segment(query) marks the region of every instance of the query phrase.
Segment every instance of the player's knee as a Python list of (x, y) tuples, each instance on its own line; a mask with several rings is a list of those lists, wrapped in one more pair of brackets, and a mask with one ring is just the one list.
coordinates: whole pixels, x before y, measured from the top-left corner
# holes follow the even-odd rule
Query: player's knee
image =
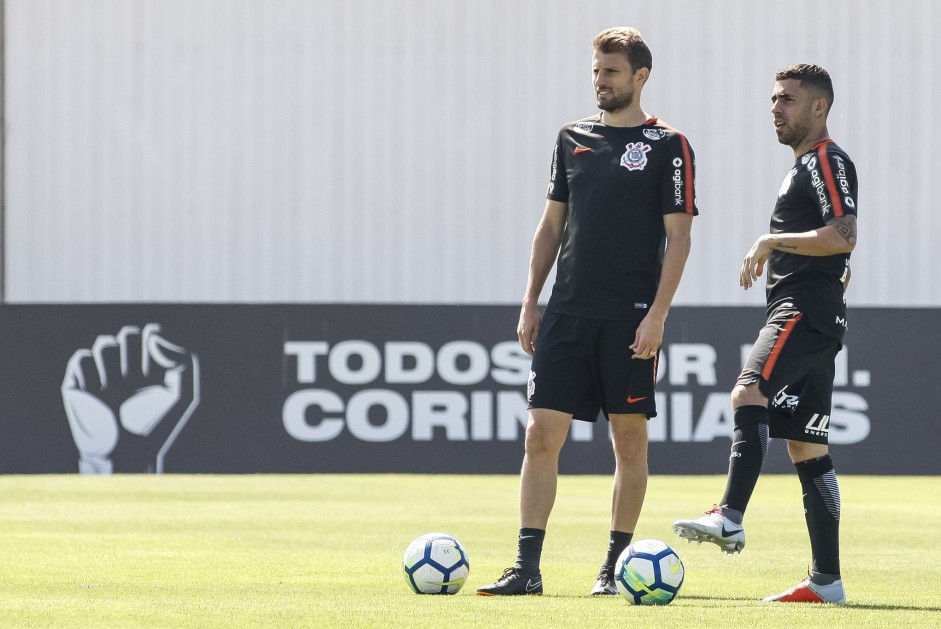
[(548, 422), (530, 421), (527, 427), (525, 435), (525, 450), (527, 454), (536, 456), (558, 454), (565, 440), (565, 434), (560, 435), (558, 429), (553, 425)]
[(619, 438), (615, 437), (613, 440), (612, 447), (617, 463), (619, 469), (637, 469), (638, 466), (646, 467), (648, 455), (648, 440), (646, 434), (631, 434), (629, 437), (622, 433)]
[(646, 441), (636, 440), (627, 442), (615, 443), (613, 447), (616, 459), (620, 466), (642, 465), (646, 465), (648, 450)]
[(748, 384), (748, 385), (736, 384), (731, 393), (731, 400), (733, 409), (737, 409), (744, 406), (768, 406), (768, 398), (761, 393), (757, 383)]
[(828, 454), (828, 446), (824, 444), (787, 440), (787, 447), (788, 453), (793, 463), (798, 463), (823, 457)]

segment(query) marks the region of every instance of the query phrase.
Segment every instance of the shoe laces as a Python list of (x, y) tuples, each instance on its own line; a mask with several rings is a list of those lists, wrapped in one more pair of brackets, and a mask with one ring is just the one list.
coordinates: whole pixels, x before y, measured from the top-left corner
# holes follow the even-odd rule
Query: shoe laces
[(706, 511), (705, 514), (708, 515), (713, 514), (717, 514), (722, 515), (722, 509), (719, 505), (715, 504), (714, 504), (712, 509)]
[(520, 573), (519, 569), (515, 565), (505, 569), (502, 575), (500, 580), (504, 580), (510, 577)]

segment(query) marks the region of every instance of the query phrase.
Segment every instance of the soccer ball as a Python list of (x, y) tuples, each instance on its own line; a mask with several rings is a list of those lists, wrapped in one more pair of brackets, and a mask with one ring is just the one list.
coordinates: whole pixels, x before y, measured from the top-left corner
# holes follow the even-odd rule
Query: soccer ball
[(413, 540), (406, 549), (403, 558), (403, 569), (406, 582), (415, 593), (424, 594), (455, 594), (463, 587), (469, 574), (470, 566), (467, 552), (457, 539), (445, 533), (427, 533)]
[(642, 539), (634, 542), (624, 550), (618, 559), (615, 568), (615, 578), (617, 590), (633, 605), (666, 605), (675, 599), (684, 580), (685, 572), (683, 564), (676, 552), (667, 544), (659, 540), (651, 539)]

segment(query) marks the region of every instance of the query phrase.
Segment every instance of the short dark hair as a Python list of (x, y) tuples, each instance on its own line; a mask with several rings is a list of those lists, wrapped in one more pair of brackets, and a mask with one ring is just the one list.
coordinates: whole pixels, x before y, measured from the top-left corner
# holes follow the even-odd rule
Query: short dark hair
[(652, 56), (651, 52), (639, 31), (632, 27), (611, 27), (598, 34), (593, 42), (594, 48), (602, 53), (620, 53), (624, 54), (635, 72), (640, 68), (652, 69)]
[(795, 79), (801, 81), (801, 86), (827, 101), (827, 110), (831, 109), (834, 99), (834, 93), (831, 78), (827, 70), (820, 66), (812, 64), (796, 64), (784, 68), (778, 71), (774, 77), (778, 81), (789, 79)]

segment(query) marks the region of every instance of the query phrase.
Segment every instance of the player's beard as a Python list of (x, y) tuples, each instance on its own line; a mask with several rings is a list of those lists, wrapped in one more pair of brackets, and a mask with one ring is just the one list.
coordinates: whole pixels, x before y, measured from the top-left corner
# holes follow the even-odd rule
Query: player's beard
[(809, 127), (801, 121), (792, 119), (788, 121), (783, 129), (776, 129), (776, 131), (779, 143), (792, 147), (792, 148), (802, 143), (809, 133)]
[(598, 108), (609, 113), (616, 113), (627, 109), (632, 105), (634, 98), (634, 91), (632, 87), (629, 87), (619, 94), (613, 92), (606, 102), (602, 102), (601, 96), (596, 93), (597, 104)]

